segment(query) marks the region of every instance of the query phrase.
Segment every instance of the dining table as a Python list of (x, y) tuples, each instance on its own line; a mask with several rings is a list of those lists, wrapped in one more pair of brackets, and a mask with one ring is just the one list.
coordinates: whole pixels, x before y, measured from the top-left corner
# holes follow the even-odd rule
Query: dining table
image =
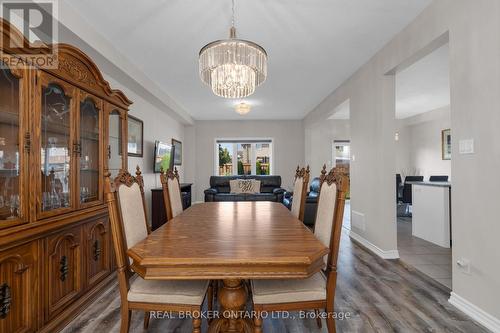
[(209, 332), (253, 332), (253, 320), (247, 314), (248, 293), (245, 281), (252, 279), (305, 279), (320, 271), (324, 266), (323, 258), (330, 251), (300, 220), (293, 216), (283, 204), (275, 202), (208, 202), (193, 205), (129, 249), (127, 253), (133, 261), (130, 267), (145, 280), (222, 280), (220, 289), (217, 294), (221, 315), (210, 322)]

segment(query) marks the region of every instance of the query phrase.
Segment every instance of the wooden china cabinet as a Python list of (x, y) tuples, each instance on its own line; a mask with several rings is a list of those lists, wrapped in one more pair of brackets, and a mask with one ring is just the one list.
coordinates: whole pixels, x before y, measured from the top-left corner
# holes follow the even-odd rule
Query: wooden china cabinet
[[(0, 33), (5, 42), (0, 47), (0, 295), (0, 332), (53, 332), (59, 330), (114, 279), (114, 260), (108, 214), (103, 195), (103, 175), (106, 168), (114, 174), (127, 167), (126, 143), (127, 113), (131, 101), (120, 91), (112, 90), (92, 60), (77, 48), (61, 43), (57, 48), (57, 69), (39, 68), (29, 63), (29, 58), (14, 53), (11, 45), (26, 45), (23, 35), (6, 21), (0, 19)], [(24, 54), (31, 54), (27, 48)]]

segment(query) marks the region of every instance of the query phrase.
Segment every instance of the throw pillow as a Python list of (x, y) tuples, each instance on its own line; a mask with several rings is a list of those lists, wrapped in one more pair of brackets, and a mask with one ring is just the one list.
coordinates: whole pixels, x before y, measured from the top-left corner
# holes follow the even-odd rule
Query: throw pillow
[(260, 193), (260, 188), (261, 182), (257, 180), (253, 179), (247, 179), (249, 180), (241, 179), (237, 179), (235, 180), (230, 180), (230, 192), (233, 194), (241, 194), (245, 193), (250, 194)]

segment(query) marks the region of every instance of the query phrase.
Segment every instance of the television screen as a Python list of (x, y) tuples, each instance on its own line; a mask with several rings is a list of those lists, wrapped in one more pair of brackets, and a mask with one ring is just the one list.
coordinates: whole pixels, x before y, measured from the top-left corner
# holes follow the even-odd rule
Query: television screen
[(154, 166), (154, 172), (159, 173), (162, 167), (165, 172), (169, 169), (173, 169), (173, 160), (174, 148), (172, 145), (158, 141), (155, 142)]

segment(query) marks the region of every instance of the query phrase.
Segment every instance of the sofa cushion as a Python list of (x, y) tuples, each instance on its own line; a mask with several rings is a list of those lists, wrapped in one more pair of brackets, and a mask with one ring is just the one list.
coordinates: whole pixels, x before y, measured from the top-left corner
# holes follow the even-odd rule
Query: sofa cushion
[(268, 193), (261, 193), (257, 194), (246, 194), (245, 197), (245, 201), (274, 201), (276, 197), (274, 194)]
[(311, 182), (310, 187), (310, 191), (312, 192), (319, 193), (320, 189), (320, 179), (319, 177), (315, 177)]
[(281, 177), (273, 175), (240, 175), (236, 176), (210, 176), (210, 187), (218, 189), (221, 193), (229, 193), (229, 181), (236, 179), (253, 179), (261, 181), (261, 191), (263, 192), (272, 191), (272, 189), (281, 187)]
[(250, 194), (241, 194), (223, 193), (219, 193), (214, 196), (215, 201), (275, 201), (276, 196), (273, 194), (264, 193)]
[(228, 193), (219, 193), (215, 195), (214, 196), (214, 201), (219, 201), (223, 202), (230, 201), (244, 201), (244, 199), (243, 195), (240, 195)]

